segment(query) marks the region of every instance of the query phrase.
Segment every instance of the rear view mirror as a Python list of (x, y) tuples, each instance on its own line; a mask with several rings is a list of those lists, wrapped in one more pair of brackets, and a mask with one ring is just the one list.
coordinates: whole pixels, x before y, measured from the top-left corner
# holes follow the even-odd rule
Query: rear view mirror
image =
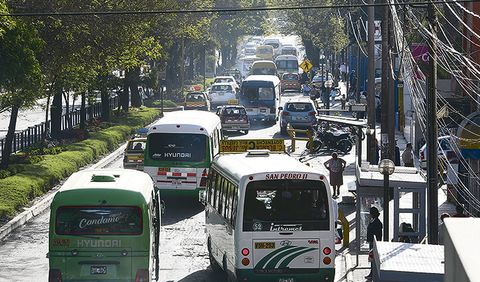
[(283, 110), (283, 107), (278, 107), (278, 110), (281, 110), (279, 111)]

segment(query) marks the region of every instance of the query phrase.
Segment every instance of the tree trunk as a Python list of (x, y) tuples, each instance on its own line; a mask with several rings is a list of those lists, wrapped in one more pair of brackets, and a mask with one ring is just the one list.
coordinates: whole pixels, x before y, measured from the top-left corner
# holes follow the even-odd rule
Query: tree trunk
[(142, 103), (142, 98), (140, 97), (139, 88), (138, 90), (139, 85), (140, 75), (140, 67), (136, 67), (134, 68), (128, 72), (129, 76), (128, 81), (131, 94), (131, 103), (132, 107), (141, 107)]
[(62, 91), (61, 87), (59, 88), (55, 88), (54, 90), (54, 94), (52, 103), (51, 108), (51, 137), (54, 138), (58, 138), (61, 136), (61, 132), (62, 128), (61, 129), (63, 107), (62, 98)]
[(125, 77), (123, 81), (123, 88), (120, 94), (119, 108), (121, 105), (121, 107), (124, 112), (128, 112), (129, 108), (129, 100), (130, 95), (129, 88), (129, 84), (127, 76), (127, 71), (125, 71)]
[(180, 65), (179, 80), (179, 87), (180, 91), (182, 91), (184, 87), (185, 81), (185, 39), (182, 39), (180, 49), (180, 57), (179, 61)]
[(80, 129), (86, 129), (86, 93), (84, 90), (81, 94), (81, 99), (80, 116)]
[(102, 117), (102, 121), (109, 121), (110, 119), (110, 111), (111, 113), (110, 105), (108, 89), (107, 90), (106, 76), (102, 75), (100, 78), (100, 85), (101, 101)]
[(63, 97), (65, 101), (66, 106), (65, 108), (66, 110), (65, 115), (65, 119), (67, 123), (67, 127), (68, 129), (72, 129), (72, 122), (70, 112), (69, 97), (69, 93), (64, 91), (63, 92)]
[(169, 52), (170, 56), (167, 62), (166, 71), (166, 90), (167, 94), (171, 94), (175, 92), (179, 87), (180, 83), (179, 78), (179, 63), (180, 57), (179, 55), (180, 45), (177, 40), (171, 47)]
[(51, 93), (52, 92), (48, 91), (47, 98), (46, 108), (45, 115), (45, 131), (44, 133), (46, 137), (49, 134), (50, 130), (49, 122), (48, 121), (50, 105)]
[(192, 44), (190, 44), (190, 46), (188, 49), (188, 55), (189, 65), (187, 69), (187, 75), (186, 79), (188, 80), (192, 80), (194, 79), (195, 69), (194, 59), (195, 57), (195, 46)]
[(9, 158), (12, 152), (12, 143), (14, 138), (17, 119), (18, 115), (19, 107), (15, 105), (12, 108), (11, 113), (10, 120), (7, 133), (5, 140), (5, 144), (2, 152), (2, 156), (0, 164), (0, 168), (2, 169), (6, 169), (8, 167), (9, 163)]

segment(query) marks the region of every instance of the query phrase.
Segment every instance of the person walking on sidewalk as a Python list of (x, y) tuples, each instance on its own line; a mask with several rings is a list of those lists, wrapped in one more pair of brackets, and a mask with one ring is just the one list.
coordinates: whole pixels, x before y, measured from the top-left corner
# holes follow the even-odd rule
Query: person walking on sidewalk
[[(373, 248), (374, 237), (377, 241), (382, 241), (382, 232), (383, 226), (378, 217), (380, 216), (379, 210), (375, 207), (371, 207), (370, 210), (370, 221), (367, 227), (367, 241), (369, 245), (370, 252)], [(369, 274), (364, 278), (368, 279), (372, 279), (372, 269)], [(372, 267), (373, 265), (373, 260), (371, 263)]]
[(329, 169), (330, 180), (330, 184), (333, 188), (333, 198), (337, 198), (339, 196), (340, 192), (340, 186), (343, 185), (343, 172), (346, 166), (346, 161), (340, 158), (338, 158), (338, 153), (334, 152), (331, 159), (327, 160), (324, 164), (324, 165), (328, 171)]
[(414, 167), (413, 158), (412, 144), (410, 143), (409, 142), (406, 146), (406, 148), (402, 154), (402, 160), (404, 164), (405, 167)]

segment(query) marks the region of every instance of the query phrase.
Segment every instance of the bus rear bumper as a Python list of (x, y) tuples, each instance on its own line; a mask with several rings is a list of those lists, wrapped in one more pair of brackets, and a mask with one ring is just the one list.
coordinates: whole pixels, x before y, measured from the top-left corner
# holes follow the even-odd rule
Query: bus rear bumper
[(236, 276), (238, 282), (248, 281), (277, 282), (282, 281), (305, 282), (311, 282), (334, 281), (335, 272), (335, 268), (327, 268), (325, 269), (319, 269), (318, 272), (313, 273), (293, 274), (263, 274), (257, 273), (252, 269), (236, 269)]

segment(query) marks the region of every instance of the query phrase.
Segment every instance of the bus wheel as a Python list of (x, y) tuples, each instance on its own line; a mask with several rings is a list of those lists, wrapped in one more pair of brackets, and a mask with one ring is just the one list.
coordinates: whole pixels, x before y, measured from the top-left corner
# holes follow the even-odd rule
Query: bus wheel
[(210, 265), (212, 269), (214, 272), (219, 273), (223, 270), (222, 269), (215, 259), (213, 255), (211, 249), (211, 245), (209, 240), (208, 245), (208, 250)]

